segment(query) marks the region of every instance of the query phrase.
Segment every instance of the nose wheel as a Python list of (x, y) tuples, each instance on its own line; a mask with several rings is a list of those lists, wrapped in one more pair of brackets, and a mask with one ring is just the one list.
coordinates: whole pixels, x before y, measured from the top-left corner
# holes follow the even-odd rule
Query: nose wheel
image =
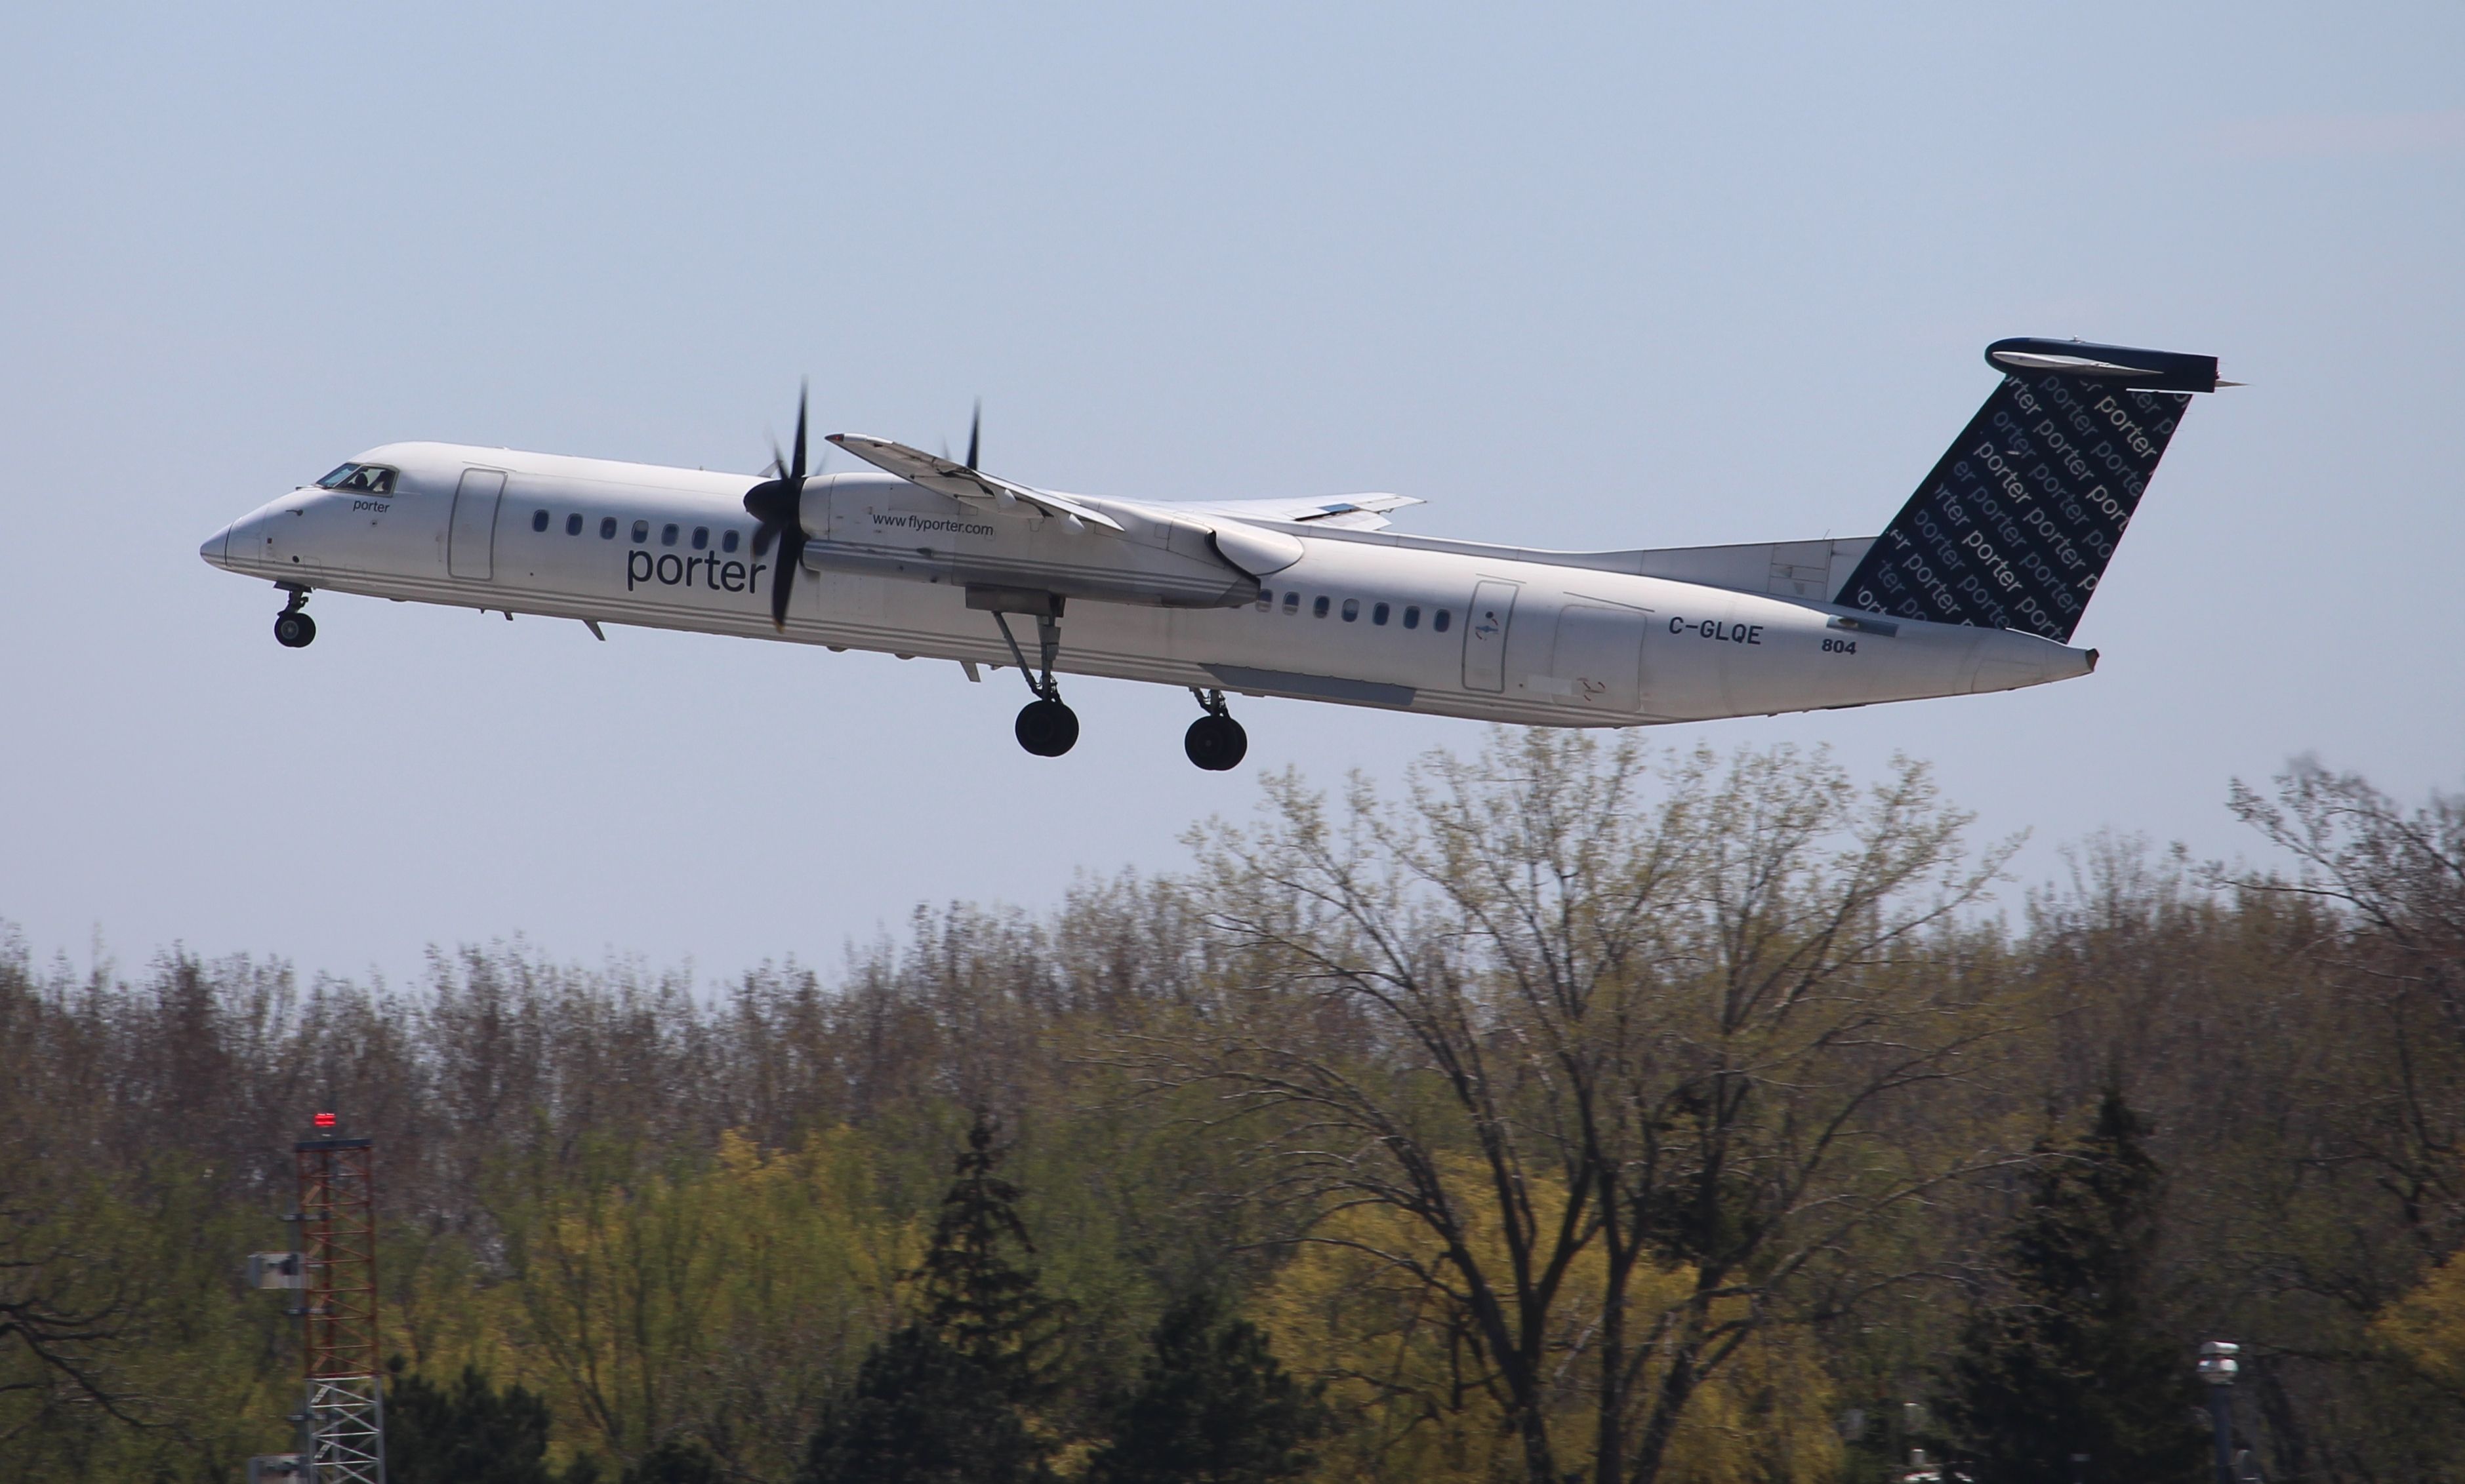
[(278, 615), (274, 622), (274, 633), (278, 643), (286, 648), (303, 649), (313, 642), (317, 631), (315, 621), (303, 610), (308, 595), (308, 588), (293, 587), (287, 589), (290, 595), (287, 605)]
[(1231, 717), (1221, 691), (1192, 691), (1207, 713), (1191, 724), (1185, 735), (1185, 751), (1191, 764), (1207, 771), (1228, 771), (1237, 766), (1247, 753), (1246, 730)]

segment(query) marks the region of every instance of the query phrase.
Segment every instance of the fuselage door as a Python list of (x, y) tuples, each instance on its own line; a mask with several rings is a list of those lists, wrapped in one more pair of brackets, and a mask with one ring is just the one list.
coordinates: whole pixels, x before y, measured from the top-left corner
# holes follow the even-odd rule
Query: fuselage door
[(1559, 698), (1568, 705), (1597, 711), (1631, 714), (1641, 709), (1640, 674), (1647, 610), (1571, 596), (1558, 616), (1550, 674), (1569, 687)]
[(1464, 685), (1467, 690), (1499, 693), (1504, 690), (1505, 655), (1509, 626), (1520, 585), (1508, 581), (1478, 581), (1466, 617), (1464, 647)]
[(503, 471), (469, 469), (463, 475), (455, 492), (449, 529), (448, 568), (451, 577), (472, 580), (490, 580), (493, 572), (493, 533), (506, 479)]

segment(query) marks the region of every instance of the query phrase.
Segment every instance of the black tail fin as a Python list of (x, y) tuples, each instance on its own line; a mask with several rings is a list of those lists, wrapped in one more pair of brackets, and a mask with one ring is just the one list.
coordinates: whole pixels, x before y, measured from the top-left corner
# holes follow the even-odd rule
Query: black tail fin
[(2191, 396), (2218, 388), (2215, 358), (2057, 341), (2015, 339), (1990, 344), (1986, 359), (2006, 377), (1849, 577), (1834, 603), (1910, 619), (2017, 630), (2064, 643), (2070, 638)]

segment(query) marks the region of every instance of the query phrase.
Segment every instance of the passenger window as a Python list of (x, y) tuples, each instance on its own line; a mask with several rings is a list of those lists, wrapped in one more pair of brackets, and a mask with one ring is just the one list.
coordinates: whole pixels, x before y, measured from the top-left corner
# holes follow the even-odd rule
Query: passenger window
[(1371, 618), (1374, 625), (1383, 626), (1388, 622), (1390, 609), (1388, 604), (1382, 602), (1373, 607)]
[(1358, 620), (1360, 611), (1360, 604), (1358, 599), (1348, 598), (1343, 602), (1341, 612), (1342, 620), (1348, 623)]
[(616, 535), (618, 521), (612, 517), (602, 518), (599, 528), (599, 535), (602, 540), (611, 539)]
[(674, 546), (677, 542), (680, 530), (679, 524), (671, 522), (664, 525), (661, 532), (661, 545), (666, 546)]
[(1288, 590), (1284, 595), (1282, 602), (1282, 609), (1287, 614), (1297, 613), (1299, 596), (1298, 592)]
[(632, 526), (631, 541), (636, 544), (647, 543), (650, 527), (647, 520), (636, 520)]
[(709, 528), (705, 526), (698, 526), (693, 533), (690, 545), (696, 550), (702, 550), (707, 548), (710, 535)]
[(1417, 606), (1407, 606), (1403, 613), (1402, 624), (1406, 630), (1417, 629), (1422, 611)]
[(584, 519), (580, 513), (574, 513), (568, 515), (566, 524), (566, 533), (569, 536), (578, 536), (583, 528)]
[(1274, 591), (1262, 587), (1255, 604), (1256, 609), (1260, 611), (1268, 611), (1272, 609), (1274, 603)]
[(1442, 609), (1435, 611), (1432, 618), (1432, 630), (1439, 632), (1447, 631), (1451, 623), (1451, 614), (1450, 610)]
[(544, 532), (547, 529), (550, 518), (549, 512), (544, 509), (536, 510), (531, 524), (534, 532)]
[(1321, 595), (1314, 600), (1312, 609), (1314, 616), (1321, 618), (1327, 616), (1330, 609), (1330, 598), (1324, 595)]
[(732, 528), (723, 532), (722, 542), (722, 551), (732, 553), (739, 549), (741, 532)]

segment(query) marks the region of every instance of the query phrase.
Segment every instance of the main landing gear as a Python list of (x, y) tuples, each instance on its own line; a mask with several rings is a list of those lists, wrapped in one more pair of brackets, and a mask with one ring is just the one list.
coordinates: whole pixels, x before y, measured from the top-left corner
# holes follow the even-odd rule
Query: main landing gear
[(1032, 755), (1057, 758), (1071, 750), (1078, 737), (1079, 723), (1074, 710), (1055, 698), (1039, 698), (1022, 708), (1014, 722), (1014, 733), (1021, 746)]
[(1192, 687), (1192, 693), (1207, 713), (1191, 724), (1185, 735), (1185, 751), (1192, 764), (1208, 771), (1228, 771), (1238, 765), (1246, 754), (1247, 741), (1245, 729), (1232, 718), (1220, 690), (1200, 691)]
[(1008, 622), (1008, 611), (995, 608), (992, 614), (1034, 698), (1018, 713), (1013, 732), (1022, 748), (1033, 756), (1059, 757), (1070, 751), (1077, 740), (1080, 726), (1075, 712), (1060, 699), (1053, 669), (1059, 647), (1060, 598), (1053, 596), (1035, 609), (1041, 671), (1030, 668)]
[[(989, 609), (1033, 698), (1018, 714), (1013, 731), (1022, 748), (1033, 756), (1059, 757), (1071, 751), (1079, 736), (1079, 721), (1075, 712), (1061, 700), (1053, 669), (1058, 653), (1062, 597), (1054, 594), (969, 589), (969, 607)], [(1206, 714), (1189, 726), (1185, 737), (1185, 752), (1195, 765), (1208, 771), (1228, 771), (1237, 766), (1247, 753), (1246, 730), (1232, 718), (1221, 690), (1190, 690)], [(1011, 613), (1033, 614), (1036, 620), (1039, 664), (1032, 668), (1008, 620)]]
[(286, 648), (299, 649), (307, 647), (315, 638), (317, 630), (314, 620), (303, 610), (309, 595), (309, 588), (286, 584), (281, 586), (289, 594), (287, 605), (278, 615), (274, 623), (274, 631), (277, 642)]

